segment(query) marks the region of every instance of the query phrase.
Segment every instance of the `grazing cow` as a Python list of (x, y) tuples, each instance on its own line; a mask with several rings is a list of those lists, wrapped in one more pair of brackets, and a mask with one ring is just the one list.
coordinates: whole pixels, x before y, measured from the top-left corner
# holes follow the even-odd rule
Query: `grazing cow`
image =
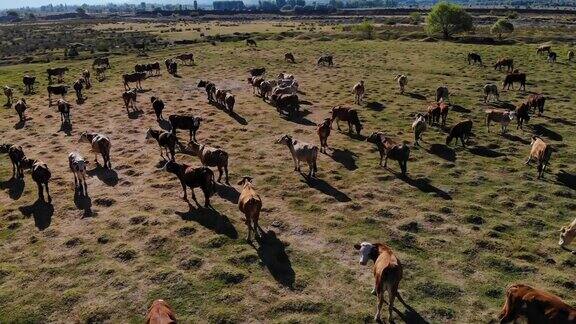
[(277, 82), (278, 85), (273, 88), (272, 91), (272, 95), (293, 94), (297, 94), (298, 90), (298, 88), (297, 83), (291, 82), (293, 83), (288, 84)]
[(260, 68), (253, 68), (249, 70), (250, 77), (251, 76), (263, 76), (267, 70), (263, 67)]
[(277, 84), (277, 80), (268, 80), (260, 83), (259, 88), (260, 96), (265, 100), (272, 95), (272, 91), (273, 91)]
[(557, 296), (547, 292), (522, 284), (514, 284), (507, 288), (506, 293), (504, 306), (499, 316), (500, 323), (515, 323), (522, 318), (528, 323), (544, 323), (565, 324), (576, 323), (576, 308), (567, 304)]
[(154, 130), (149, 128), (146, 133), (146, 140), (152, 138), (156, 140), (159, 146), (160, 150), (160, 154), (163, 159), (167, 159), (164, 156), (164, 151), (166, 152), (166, 156), (171, 160), (175, 160), (175, 147), (178, 140), (175, 134), (169, 132), (158, 130)]
[(476, 53), (468, 53), (467, 59), (469, 65), (479, 63), (480, 67), (481, 66), (483, 65), (482, 60), (480, 54)]
[(384, 301), (384, 294), (388, 292), (389, 322), (393, 323), (393, 315), (394, 301), (397, 296), (402, 304), (406, 305), (405, 301), (403, 300), (398, 291), (399, 284), (402, 278), (403, 270), (401, 262), (387, 245), (380, 243), (373, 243), (363, 242), (360, 244), (355, 244), (354, 248), (360, 251), (360, 265), (366, 265), (370, 259), (374, 264), (373, 270), (375, 281), (374, 287), (371, 293), (376, 295), (378, 300), (377, 309), (374, 319), (376, 322), (380, 322), (381, 311)]
[(160, 75), (160, 70), (161, 70), (159, 62), (153, 62), (155, 63), (147, 64), (146, 67), (146, 71), (150, 73), (152, 76), (152, 74), (158, 76), (156, 75)]
[(317, 62), (317, 64), (318, 66), (323, 65), (333, 66), (333, 56), (331, 55), (325, 55), (327, 54), (320, 56)]
[(292, 74), (288, 74), (283, 72), (278, 74), (277, 79), (280, 81), (290, 82), (294, 80), (295, 80), (295, 76)]
[(34, 182), (36, 182), (38, 189), (38, 199), (44, 201), (44, 195), (43, 191), (44, 187), (46, 188), (47, 198), (48, 203), (52, 203), (52, 199), (49, 192), (49, 188), (48, 183), (51, 178), (51, 172), (46, 163), (42, 161), (38, 160), (33, 160), (24, 158), (22, 162), (22, 168), (27, 169), (31, 169), (31, 176)]
[(440, 121), (441, 112), (440, 105), (439, 103), (432, 103), (434, 104), (430, 104), (427, 108), (427, 118), (429, 125), (438, 124)]
[(551, 146), (544, 142), (541, 138), (537, 136), (533, 136), (531, 143), (531, 150), (528, 158), (525, 164), (529, 165), (534, 158), (538, 163), (537, 169), (538, 171), (538, 179), (542, 177), (544, 173), (547, 166), (548, 166), (552, 151)]
[(529, 106), (527, 103), (523, 103), (518, 107), (516, 108), (515, 113), (517, 120), (517, 129), (523, 129), (523, 123), (525, 122), (527, 123), (530, 119), (529, 110)]
[(125, 106), (127, 112), (129, 115), (129, 107), (132, 107), (133, 111), (139, 111), (136, 104), (137, 102), (137, 91), (134, 89), (133, 89), (123, 92), (122, 96)]
[(151, 98), (151, 103), (154, 111), (157, 118), (157, 121), (163, 120), (162, 112), (165, 107), (164, 101), (160, 99), (153, 96)]
[(207, 146), (203, 144), (200, 144), (194, 141), (190, 141), (187, 146), (183, 150), (195, 155), (199, 158), (202, 165), (209, 167), (217, 167), (219, 172), (219, 177), (217, 182), (220, 182), (223, 174), (225, 173), (225, 180), (227, 184), (229, 184), (228, 167), (228, 163), (229, 157), (228, 153), (221, 149), (216, 148)]
[(106, 68), (109, 69), (111, 68), (109, 60), (110, 59), (106, 57), (102, 57), (100, 58), (96, 58), (93, 63), (92, 67), (99, 67), (101, 66)]
[(321, 146), (319, 151), (325, 153), (327, 148), (328, 148), (328, 144), (327, 141), (331, 131), (332, 118), (326, 118), (322, 123), (318, 125), (317, 129), (317, 133), (319, 137)]
[(574, 51), (570, 50), (568, 53), (568, 61), (571, 61), (569, 62), (573, 61), (575, 55)]
[(24, 122), (25, 120), (25, 112), (28, 108), (27, 104), (24, 98), (21, 98), (15, 105), (15, 109), (19, 116), (19, 122)]
[[(576, 218), (567, 226), (563, 226), (560, 231), (560, 234), (559, 245), (564, 248), (567, 245), (571, 244), (574, 240), (576, 237)], [(573, 252), (573, 254), (576, 254), (576, 252)]]
[(161, 299), (159, 299), (154, 301), (148, 310), (145, 320), (145, 324), (176, 324), (177, 320), (174, 312), (168, 303)]
[(284, 54), (284, 59), (286, 62), (295, 63), (295, 58), (293, 54), (289, 52)]
[(489, 83), (483, 87), (484, 98), (484, 102), (487, 103), (489, 98), (496, 99), (496, 101), (499, 101), (499, 93), (497, 84)]
[(527, 102), (526, 102), (533, 112), (537, 109), (538, 109), (538, 116), (539, 116), (543, 115), (546, 98), (541, 94), (532, 94), (528, 97)]
[(242, 190), (239, 197), (238, 204), (239, 209), (245, 216), (245, 223), (248, 228), (247, 241), (250, 242), (251, 240), (251, 234), (253, 228), (255, 237), (259, 236), (258, 234), (259, 228), (258, 224), (260, 212), (262, 208), (262, 202), (260, 197), (257, 193), (252, 182), (252, 178), (248, 176), (244, 176), (237, 184), (242, 186)]
[(196, 141), (196, 133), (200, 126), (201, 121), (204, 120), (200, 117), (188, 116), (180, 115), (170, 115), (168, 119), (169, 119), (172, 128), (172, 132), (176, 137), (177, 133), (177, 129), (189, 130), (190, 136), (190, 141)]
[(255, 94), (257, 90), (258, 89), (259, 89), (261, 83), (265, 81), (263, 77), (257, 76), (255, 77), (248, 77), (247, 81), (253, 88), (253, 94)]
[(293, 118), (295, 114), (299, 111), (299, 97), (295, 94), (273, 94), (271, 97), (271, 103), (276, 106), (278, 112), (282, 115), (282, 111), (287, 112), (289, 118)]
[(557, 58), (557, 53), (552, 51), (548, 53), (547, 61), (550, 63), (555, 63)]
[(85, 86), (86, 84), (86, 89), (90, 89), (91, 87), (91, 74), (89, 70), (85, 69), (82, 73), (82, 78), (84, 81)]
[(111, 140), (106, 136), (98, 133), (90, 132), (83, 132), (80, 136), (79, 143), (91, 143), (91, 150), (95, 156), (95, 161), (98, 165), (97, 154), (101, 154), (104, 161), (103, 167), (112, 169), (110, 158)]
[(401, 94), (404, 94), (405, 90), (405, 86), (407, 85), (408, 79), (406, 75), (400, 75), (400, 74), (395, 76), (395, 80), (397, 81), (400, 91)]
[(63, 100), (68, 91), (69, 87), (70, 86), (64, 85), (59, 85), (55, 86), (49, 85), (47, 88), (47, 90), (49, 98), (49, 106), (51, 106), (52, 102), (52, 98), (51, 100), (52, 95), (60, 95)]
[(76, 152), (72, 152), (68, 155), (69, 167), (72, 172), (74, 176), (75, 189), (79, 187), (83, 190), (82, 192), (84, 196), (87, 194), (86, 171), (86, 166), (90, 163), (84, 159), (80, 153)]
[(514, 72), (516, 73), (511, 73), (507, 74), (503, 82), (503, 91), (504, 89), (509, 90), (511, 86), (513, 91), (514, 89), (513, 84), (516, 83), (520, 83), (519, 91), (520, 90), (526, 90), (526, 74), (524, 73)]
[(168, 69), (168, 73), (174, 76), (177, 76), (178, 66), (177, 62), (173, 61), (171, 62), (170, 62), (167, 71)]
[(33, 92), (33, 88), (36, 81), (36, 76), (24, 75), (23, 79), (23, 83), (25, 87), (25, 90), (24, 94), (29, 94)]
[(194, 191), (194, 188), (201, 188), (204, 194), (205, 200), (205, 206), (206, 208), (210, 207), (210, 203), (209, 198), (215, 190), (214, 175), (213, 171), (206, 167), (201, 167), (195, 168), (189, 165), (176, 163), (175, 161), (169, 161), (164, 165), (164, 170), (175, 175), (179, 178), (183, 191), (182, 198), (188, 202), (186, 186), (191, 189), (193, 200), (197, 202)]
[(186, 54), (181, 54), (175, 57), (175, 59), (181, 60), (183, 63), (183, 64), (187, 63), (193, 65), (195, 64), (194, 58), (194, 54), (192, 53), (184, 53)]
[(246, 39), (246, 43), (248, 46), (252, 46), (256, 47), (257, 45), (256, 41), (252, 39)]
[(445, 86), (439, 86), (436, 90), (436, 94), (435, 99), (436, 97), (436, 102), (440, 102), (441, 98), (443, 102), (449, 102), (449, 91), (447, 87)]
[(22, 162), (25, 158), (25, 155), (21, 146), (12, 145), (8, 150), (8, 154), (12, 164), (13, 169), (11, 170), (13, 171), (12, 178), (20, 178), (20, 179), (24, 177), (23, 173), (23, 169)]
[(63, 67), (59, 68), (48, 68), (47, 71), (47, 77), (50, 84), (52, 83), (52, 78), (53, 76), (57, 76), (58, 78), (58, 82), (60, 83), (64, 82), (63, 81), (64, 74), (68, 71), (68, 68), (66, 67)]
[(442, 101), (438, 103), (440, 117), (441, 119), (441, 125), (444, 127), (446, 124), (447, 117), (449, 112), (449, 105)]
[(7, 103), (4, 105), (10, 107), (12, 104), (14, 93), (14, 89), (8, 86), (4, 86), (3, 89), (4, 95), (5, 95), (7, 99)]
[(498, 60), (494, 65), (494, 69), (496, 70), (497, 68), (500, 72), (504, 66), (505, 67), (508, 69), (505, 71), (510, 72), (514, 70), (514, 63), (513, 59), (507, 58), (506, 58)]
[(550, 53), (551, 49), (551, 45), (542, 45), (537, 48), (537, 54)]
[(330, 127), (335, 119), (336, 121), (338, 130), (341, 130), (339, 123), (340, 119), (342, 121), (348, 122), (349, 129), (348, 132), (351, 133), (352, 131), (352, 125), (354, 125), (356, 129), (356, 132), (359, 136), (362, 128), (362, 126), (357, 111), (353, 109), (345, 107), (337, 106), (332, 108), (331, 113), (331, 122)]
[(205, 88), (208, 100), (210, 103), (214, 101), (214, 97), (216, 88), (215, 84), (209, 81), (201, 80), (200, 80), (197, 86), (197, 87), (201, 88)]
[(473, 124), (471, 120), (467, 119), (458, 123), (451, 128), (449, 134), (446, 138), (446, 145), (449, 146), (453, 139), (460, 139), (463, 147), (466, 147), (466, 143), (468, 140), (471, 134)]
[(58, 111), (59, 111), (61, 118), (61, 123), (66, 123), (71, 124), (70, 117), (71, 104), (70, 104), (66, 101), (60, 98), (57, 102)]
[(229, 92), (226, 92), (224, 101), (226, 109), (231, 113), (233, 112), (234, 107), (235, 103), (235, 99), (234, 95)]
[(106, 67), (101, 66), (97, 66), (95, 70), (96, 72), (96, 76), (99, 81), (102, 81), (106, 79)]
[(123, 77), (123, 84), (125, 88), (125, 90), (130, 90), (129, 82), (130, 83), (136, 83), (136, 89), (142, 90), (141, 81), (145, 80), (146, 78), (146, 73), (142, 72), (137, 72), (129, 74), (124, 74)]
[(415, 141), (414, 144), (415, 146), (419, 146), (419, 142), (418, 141), (422, 139), (422, 135), (427, 128), (425, 115), (418, 113), (416, 116), (415, 120), (412, 125), (412, 129), (414, 133), (414, 137)]
[(82, 93), (82, 91), (84, 87), (84, 82), (85, 82), (83, 78), (81, 78), (76, 81), (75, 81), (73, 85), (73, 90), (74, 88), (77, 98), (78, 102), (83, 101), (84, 99)]
[(503, 135), (506, 131), (509, 124), (516, 116), (515, 111), (504, 110), (496, 109), (485, 109), (486, 116), (485, 121), (488, 134), (490, 131), (489, 126), (492, 121), (501, 124), (501, 132)]
[(300, 162), (306, 162), (309, 167), (308, 179), (316, 176), (317, 168), (317, 158), (319, 150), (317, 146), (303, 142), (294, 139), (289, 135), (285, 135), (276, 141), (276, 144), (280, 144), (287, 145), (291, 153), (293, 159), (295, 171), (300, 171)]
[(388, 158), (398, 161), (403, 176), (405, 176), (407, 171), (407, 162), (409, 158), (410, 152), (409, 147), (405, 144), (399, 144), (394, 141), (381, 132), (374, 132), (371, 136), (367, 138), (367, 141), (376, 145), (380, 154), (380, 166), (382, 166), (382, 162), (384, 159), (384, 167), (387, 168), (387, 162)]
[(228, 90), (215, 88), (215, 98), (217, 105), (221, 107), (225, 107), (225, 100)]
[(362, 80), (353, 86), (352, 91), (354, 93), (355, 97), (355, 103), (360, 105), (362, 104), (362, 100), (364, 96), (365, 92), (365, 88), (364, 81)]

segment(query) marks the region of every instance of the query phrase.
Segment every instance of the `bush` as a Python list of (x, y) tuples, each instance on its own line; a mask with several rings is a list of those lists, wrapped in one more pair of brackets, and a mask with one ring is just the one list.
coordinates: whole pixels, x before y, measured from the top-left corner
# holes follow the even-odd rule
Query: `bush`
[(374, 25), (369, 21), (365, 21), (361, 23), (354, 26), (352, 27), (353, 31), (361, 33), (362, 36), (367, 39), (372, 39), (373, 37), (374, 29)]
[(410, 21), (413, 25), (417, 25), (421, 23), (422, 21), (422, 17), (421, 13), (417, 12), (412, 12), (410, 15)]
[(457, 33), (473, 30), (473, 21), (471, 15), (466, 12), (461, 6), (444, 2), (440, 2), (435, 5), (432, 8), (426, 20), (427, 22), (427, 28), (429, 33), (441, 33), (444, 39), (448, 39)]
[(491, 32), (492, 34), (496, 34), (501, 41), (502, 38), (502, 34), (506, 33), (507, 34), (512, 33), (514, 30), (514, 26), (511, 22), (506, 19), (499, 19), (491, 28)]

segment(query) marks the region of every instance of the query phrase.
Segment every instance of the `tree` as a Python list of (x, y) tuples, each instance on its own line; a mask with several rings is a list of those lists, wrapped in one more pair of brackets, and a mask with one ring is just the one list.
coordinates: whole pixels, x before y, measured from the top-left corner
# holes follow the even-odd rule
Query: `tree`
[(82, 7), (78, 7), (76, 10), (77, 13), (81, 16), (87, 15), (86, 14), (86, 10)]
[(420, 12), (414, 12), (410, 13), (410, 20), (413, 25), (419, 25), (422, 20), (422, 16)]
[(458, 5), (453, 4), (446, 2), (438, 2), (431, 10), (426, 20), (427, 24), (428, 33), (442, 33), (444, 39), (448, 39), (455, 34), (461, 32), (473, 30), (473, 23), (471, 15), (469, 14)]
[(506, 33), (507, 34), (512, 33), (514, 30), (514, 26), (511, 22), (506, 19), (505, 19), (500, 18), (491, 28), (491, 33), (493, 34), (497, 34), (499, 39), (501, 40), (502, 38), (502, 34)]
[(354, 31), (359, 32), (363, 35), (364, 38), (368, 39), (372, 39), (373, 37), (374, 29), (374, 25), (369, 21), (365, 21), (361, 23), (354, 26), (353, 29)]

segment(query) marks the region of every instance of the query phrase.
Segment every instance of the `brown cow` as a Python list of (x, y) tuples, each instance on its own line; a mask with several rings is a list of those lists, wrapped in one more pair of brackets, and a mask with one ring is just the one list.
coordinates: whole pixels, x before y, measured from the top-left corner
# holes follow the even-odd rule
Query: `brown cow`
[(527, 103), (523, 103), (518, 107), (516, 108), (515, 112), (517, 120), (517, 129), (523, 129), (523, 123), (525, 122), (527, 123), (530, 119), (529, 110), (529, 106)]
[[(562, 248), (565, 248), (565, 246), (571, 244), (572, 242), (576, 237), (576, 218), (567, 226), (563, 226), (560, 231), (560, 235), (559, 244)], [(573, 252), (571, 253), (576, 255), (576, 251), (571, 251)]]
[(532, 108), (533, 113), (534, 112), (538, 109), (538, 116), (542, 115), (544, 111), (544, 107), (546, 99), (542, 94), (531, 94), (528, 98), (526, 103), (527, 103), (530, 108)]
[(533, 136), (532, 138), (530, 154), (525, 164), (529, 165), (532, 160), (533, 159), (537, 160), (538, 164), (537, 168), (538, 170), (538, 178), (541, 178), (549, 162), (551, 156), (552, 150), (550, 146), (546, 143), (538, 136)]
[(507, 288), (504, 306), (499, 316), (501, 323), (517, 322), (515, 321), (520, 318), (525, 318), (528, 323), (540, 323), (571, 324), (576, 323), (576, 308), (567, 304), (557, 296), (547, 292), (522, 284), (514, 284)]
[(360, 265), (366, 265), (369, 259), (375, 263), (373, 269), (375, 280), (375, 284), (372, 293), (376, 295), (378, 300), (377, 309), (374, 320), (380, 322), (381, 309), (384, 302), (384, 292), (388, 293), (389, 320), (392, 324), (393, 307), (394, 301), (397, 296), (402, 304), (407, 305), (400, 295), (398, 291), (399, 284), (402, 278), (403, 269), (400, 261), (389, 247), (381, 243), (374, 243), (362, 242), (364, 243), (354, 245), (355, 249), (360, 251), (361, 256), (360, 261)]
[(355, 125), (356, 133), (359, 135), (361, 131), (362, 127), (357, 111), (353, 109), (345, 107), (337, 106), (332, 108), (331, 115), (332, 115), (331, 120), (331, 126), (334, 120), (336, 120), (338, 130), (341, 130), (339, 123), (340, 120), (344, 121), (348, 123), (349, 128), (348, 132), (351, 133), (352, 131), (352, 125)]
[(332, 119), (330, 118), (326, 118), (322, 123), (318, 125), (317, 129), (317, 133), (319, 137), (321, 146), (320, 151), (325, 153), (328, 146), (327, 141), (331, 131), (331, 125)]
[(513, 91), (514, 89), (513, 83), (520, 83), (519, 90), (526, 90), (526, 74), (524, 73), (520, 73), (516, 70), (512, 73), (507, 74), (503, 82), (503, 91), (504, 89), (509, 90), (511, 86)]
[(158, 299), (153, 302), (148, 311), (145, 321), (146, 324), (173, 324), (177, 323), (175, 315), (172, 309), (168, 303), (161, 299)]
[(384, 158), (384, 167), (387, 168), (387, 162), (388, 158), (398, 161), (403, 176), (405, 176), (407, 171), (407, 162), (409, 158), (410, 152), (409, 147), (405, 144), (399, 144), (394, 141), (381, 132), (374, 132), (371, 136), (367, 138), (367, 141), (376, 145), (379, 151), (380, 155), (380, 166), (382, 166), (382, 161)]
[(258, 224), (259, 216), (262, 206), (262, 202), (260, 196), (255, 192), (254, 186), (252, 182), (252, 178), (248, 176), (244, 176), (238, 185), (244, 186), (240, 194), (238, 204), (239, 209), (245, 216), (245, 222), (248, 228), (247, 241), (250, 242), (252, 229), (254, 230), (255, 236), (259, 236), (258, 232), (259, 228)]
[(453, 139), (460, 139), (463, 147), (465, 147), (466, 143), (469, 138), (471, 134), (473, 123), (470, 119), (468, 119), (458, 123), (451, 128), (449, 134), (446, 138), (446, 145), (449, 146)]
[(441, 125), (444, 126), (446, 125), (446, 122), (449, 110), (449, 105), (442, 101), (441, 101), (438, 106), (439, 106), (439, 111), (441, 119)]
[(514, 63), (513, 59), (507, 58), (503, 59), (501, 59), (497, 61), (494, 65), (494, 69), (496, 70), (497, 68), (500, 72), (504, 66), (505, 67), (507, 68), (506, 71), (509, 72), (510, 72), (514, 70)]
[(295, 58), (293, 54), (289, 52), (290, 53), (285, 53), (284, 58), (284, 60), (291, 63), (295, 63)]
[(441, 112), (440, 105), (439, 103), (433, 103), (427, 107), (427, 113), (426, 117), (429, 124), (429, 125), (433, 125), (434, 123), (438, 124), (440, 121)]

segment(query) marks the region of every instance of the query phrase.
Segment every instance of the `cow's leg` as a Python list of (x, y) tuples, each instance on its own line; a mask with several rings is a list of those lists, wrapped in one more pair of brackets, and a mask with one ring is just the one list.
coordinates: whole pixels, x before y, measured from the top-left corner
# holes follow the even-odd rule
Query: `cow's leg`
[(460, 139), (463, 147), (465, 148), (466, 146), (465, 136), (463, 135), (459, 137), (461, 138)]
[(50, 195), (48, 182), (45, 183), (45, 184), (47, 196), (48, 198), (48, 203), (51, 203), (52, 201), (51, 195)]
[(339, 123), (340, 119), (339, 118), (337, 119), (336, 120), (338, 130), (341, 130)]
[(219, 175), (217, 182), (220, 182), (223, 174), (223, 167), (219, 165), (218, 167)]
[[(187, 191), (185, 183), (181, 181), (181, 184), (183, 192), (182, 196), (181, 196), (183, 200), (188, 201), (187, 194), (186, 190)], [(192, 188), (192, 194), (194, 198), (194, 193)]]
[(246, 240), (249, 242), (251, 242), (251, 234), (252, 230), (251, 223), (251, 217), (249, 216), (247, 216), (245, 221), (245, 225), (246, 223), (248, 229), (247, 238)]
[(39, 182), (37, 182), (38, 194), (38, 199), (44, 201), (43, 188), (42, 184)]
[(225, 172), (226, 180), (226, 184), (230, 185), (228, 184), (230, 184), (229, 181), (228, 166), (227, 165), (223, 165), (225, 166), (223, 167)]
[(389, 295), (388, 307), (389, 309), (389, 322), (392, 323), (393, 321), (393, 306), (394, 300), (396, 296), (396, 292), (395, 289), (390, 288), (388, 291)]
[(388, 158), (387, 154), (385, 154), (384, 159), (384, 167), (387, 168), (387, 162)]
[(202, 186), (202, 190), (205, 198), (205, 205), (204, 203), (205, 208), (209, 208), (210, 207), (210, 203), (209, 198), (210, 198), (210, 194), (209, 190), (207, 186)]
[(377, 294), (377, 298), (378, 300), (376, 313), (373, 321), (380, 322), (381, 314), (381, 309), (384, 302), (384, 298), (382, 292), (378, 292)]

